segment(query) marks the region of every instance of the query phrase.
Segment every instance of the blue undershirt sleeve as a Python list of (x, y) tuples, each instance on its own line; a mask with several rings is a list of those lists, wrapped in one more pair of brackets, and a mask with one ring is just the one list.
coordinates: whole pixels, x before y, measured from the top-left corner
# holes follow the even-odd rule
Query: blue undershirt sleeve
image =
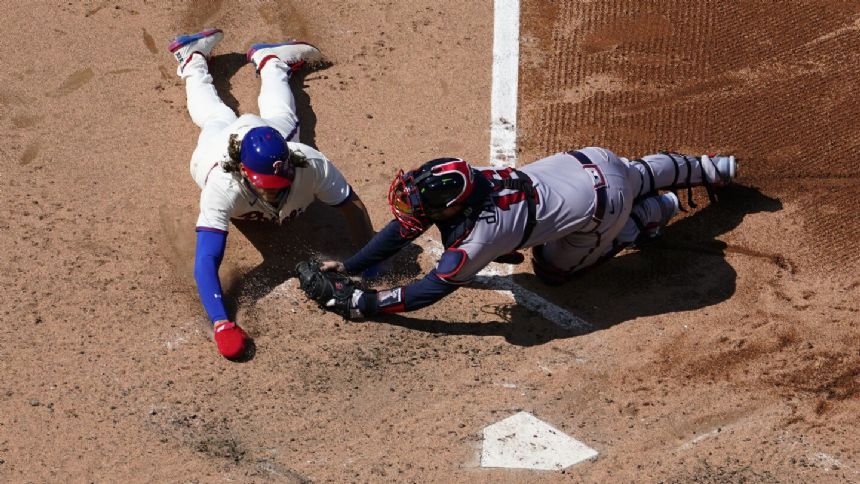
[(459, 286), (447, 283), (438, 277), (434, 269), (423, 278), (415, 282), (404, 287), (404, 311), (413, 311), (434, 304), (459, 288)]
[(413, 311), (433, 304), (457, 290), (461, 285), (448, 283), (439, 277), (434, 269), (423, 278), (411, 284), (386, 290), (382, 290), (371, 294), (365, 293), (358, 299), (357, 306), (366, 317), (380, 313), (395, 313)]
[[(453, 292), (459, 287), (472, 281), (475, 276), (467, 277), (462, 281), (454, 280), (466, 265), (469, 260), (467, 251), (456, 247), (447, 250), (443, 253), (436, 265), (424, 278), (409, 285), (373, 292), (368, 292), (362, 295), (357, 302), (357, 307), (365, 316), (371, 316), (378, 313), (394, 313), (417, 310), (435, 303)], [(399, 234), (399, 226), (396, 233)]]
[(218, 275), (218, 270), (224, 255), (226, 244), (227, 233), (198, 226), (195, 256), (194, 275), (201, 301), (211, 322), (228, 319), (226, 310), (223, 303), (221, 284)]

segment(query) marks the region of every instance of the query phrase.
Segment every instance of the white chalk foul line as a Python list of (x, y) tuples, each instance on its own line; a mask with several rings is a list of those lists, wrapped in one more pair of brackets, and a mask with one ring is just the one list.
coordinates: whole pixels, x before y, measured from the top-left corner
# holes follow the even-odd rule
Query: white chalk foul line
[[(494, 26), (491, 107), (491, 123), (490, 162), (493, 167), (516, 167), (516, 135), (519, 53), (519, 0), (494, 0)], [(506, 266), (501, 269), (502, 276), (512, 274), (511, 266)]]
[(492, 83), (490, 163), (494, 166), (516, 166), (516, 135), (519, 55), (519, 0), (494, 0), (494, 27)]
[(508, 276), (498, 277), (486, 276), (481, 273), (476, 278), (476, 283), (480, 284), (498, 291), (508, 293), (517, 303), (542, 316), (562, 328), (580, 333), (588, 333), (595, 329), (591, 323), (571, 313), (565, 309), (549, 301), (537, 294), (517, 284)]
[[(494, 22), (491, 123), (490, 162), (494, 167), (517, 166), (517, 109), (519, 54), (520, 8), (519, 0), (494, 0)], [(514, 300), (563, 328), (585, 332), (593, 330), (593, 325), (538, 295), (514, 283), (510, 276), (512, 272), (512, 266), (491, 264), (478, 275), (477, 282), (500, 292), (509, 294)], [(434, 248), (441, 254), (441, 248), (437, 244)]]
[[(492, 289), (501, 294), (505, 294), (519, 304), (534, 312), (539, 314), (563, 329), (584, 333), (592, 332), (596, 328), (587, 321), (573, 314), (567, 310), (547, 300), (541, 296), (515, 283), (511, 278), (512, 266), (507, 264), (499, 264), (491, 263), (476, 276), (475, 282), (487, 288)], [(443, 253), (442, 244), (428, 236), (426, 240), (430, 242), (430, 247), (426, 250), (437, 259)]]

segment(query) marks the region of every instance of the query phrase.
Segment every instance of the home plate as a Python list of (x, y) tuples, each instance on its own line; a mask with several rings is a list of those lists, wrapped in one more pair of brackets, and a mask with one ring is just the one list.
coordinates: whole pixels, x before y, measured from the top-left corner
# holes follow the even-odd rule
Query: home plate
[(483, 431), (483, 441), (481, 457), (481, 467), (510, 468), (545, 470), (560, 470), (580, 462), (597, 456), (598, 452), (591, 448), (526, 412), (521, 412), (487, 427)]

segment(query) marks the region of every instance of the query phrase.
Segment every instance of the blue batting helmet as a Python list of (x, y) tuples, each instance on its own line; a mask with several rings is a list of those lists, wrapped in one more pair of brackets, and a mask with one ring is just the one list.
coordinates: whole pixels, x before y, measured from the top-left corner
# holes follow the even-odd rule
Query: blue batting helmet
[(276, 129), (266, 126), (251, 128), (241, 141), (240, 158), (243, 172), (255, 187), (263, 189), (281, 189), (289, 187), (292, 182), (292, 171), (289, 165), (289, 151), (285, 139)]

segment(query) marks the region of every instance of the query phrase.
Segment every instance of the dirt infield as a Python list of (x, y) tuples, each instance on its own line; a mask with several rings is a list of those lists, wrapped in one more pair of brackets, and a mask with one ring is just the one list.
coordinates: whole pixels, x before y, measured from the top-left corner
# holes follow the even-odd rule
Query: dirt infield
[[(0, 118), (7, 141), (0, 146), (3, 331), (0, 341), (0, 482), (228, 481), (443, 482), (860, 482), (860, 334), (860, 252), (856, 251), (860, 104), (860, 3), (836, 1), (754, 2), (587, 0), (522, 1), (518, 139), (521, 164), (563, 149), (599, 144), (631, 158), (665, 148), (692, 153), (733, 152), (742, 160), (739, 182), (713, 203), (696, 190), (695, 205), (668, 228), (665, 239), (646, 251), (626, 253), (567, 287), (544, 289), (525, 264), (516, 268), (513, 281), (590, 322), (597, 329), (587, 334), (567, 332), (487, 287), (467, 287), (426, 310), (364, 323), (347, 323), (314, 307), (301, 296), (288, 268), (309, 253), (348, 254), (338, 214), (323, 206), (273, 233), (248, 224), (232, 230), (221, 274), (238, 319), (255, 339), (256, 353), (246, 363), (229, 363), (217, 354), (191, 278), (198, 193), (187, 166), (198, 134), (185, 109), (184, 90), (166, 46), (174, 34), (216, 25), (227, 33), (210, 63), (221, 97), (239, 112), (254, 112), (259, 83), (243, 55), (250, 43), (298, 37), (320, 46), (331, 65), (294, 79), (304, 142), (315, 145), (339, 166), (368, 206), (376, 227), (389, 220), (385, 199), (395, 169), (450, 154), (482, 164), (488, 159), (494, 2), (351, 2), (233, 1), (131, 2), (6, 2), (0, 53)], [(598, 450), (598, 457), (559, 473), (478, 468), (481, 428), (521, 410), (528, 411)], [(435, 263), (427, 238), (401, 260), (413, 275)]]

